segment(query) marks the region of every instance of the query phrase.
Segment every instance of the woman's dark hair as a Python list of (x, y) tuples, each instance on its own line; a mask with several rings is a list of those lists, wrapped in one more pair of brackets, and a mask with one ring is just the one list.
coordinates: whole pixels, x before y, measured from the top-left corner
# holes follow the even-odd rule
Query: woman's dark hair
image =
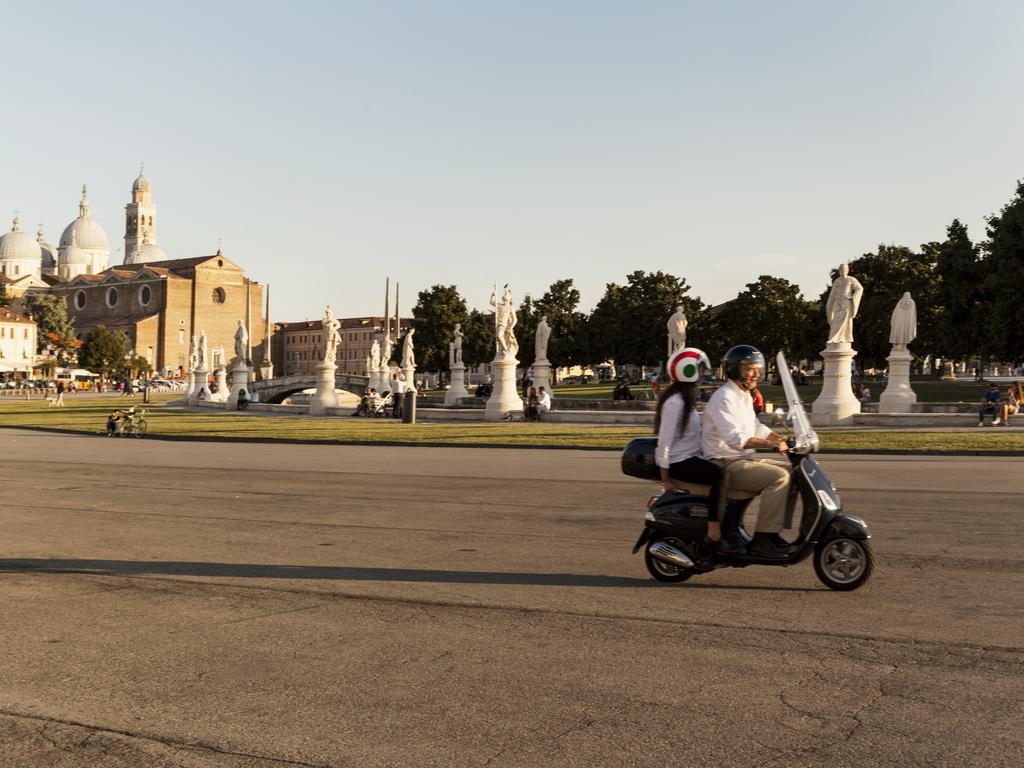
[(654, 426), (654, 430), (656, 434), (660, 431), (662, 408), (667, 399), (676, 394), (680, 394), (684, 401), (684, 408), (680, 420), (680, 436), (684, 433), (691, 414), (696, 405), (698, 394), (698, 387), (696, 383), (688, 382), (674, 382), (662, 391), (657, 404)]

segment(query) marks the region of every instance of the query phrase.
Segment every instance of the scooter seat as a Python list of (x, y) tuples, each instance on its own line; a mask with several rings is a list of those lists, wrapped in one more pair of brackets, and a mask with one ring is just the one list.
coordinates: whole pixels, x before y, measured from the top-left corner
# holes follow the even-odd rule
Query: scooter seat
[[(710, 492), (710, 486), (691, 483), (675, 480), (674, 483), (678, 489), (694, 495), (707, 496)], [(727, 492), (727, 499), (738, 500), (754, 499), (758, 494), (754, 492), (732, 489)]]

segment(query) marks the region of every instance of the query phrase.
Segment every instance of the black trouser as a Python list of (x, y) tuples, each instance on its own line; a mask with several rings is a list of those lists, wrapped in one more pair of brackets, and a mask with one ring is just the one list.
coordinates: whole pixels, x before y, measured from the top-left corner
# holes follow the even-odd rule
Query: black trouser
[(717, 521), (721, 490), (724, 479), (724, 470), (717, 465), (707, 460), (696, 457), (692, 457), (682, 461), (671, 464), (668, 470), (670, 478), (691, 483), (710, 486), (708, 517), (709, 521)]

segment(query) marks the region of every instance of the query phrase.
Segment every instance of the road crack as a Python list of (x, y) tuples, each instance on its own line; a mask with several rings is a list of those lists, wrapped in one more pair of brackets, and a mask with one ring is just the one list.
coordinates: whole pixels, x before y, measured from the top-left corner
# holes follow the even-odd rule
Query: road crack
[(272, 755), (231, 750), (202, 740), (184, 741), (140, 731), (133, 731), (91, 724), (78, 721), (0, 708), (0, 716), (31, 721), (40, 723), (39, 736), (57, 750), (70, 753), (73, 749), (59, 744), (46, 732), (50, 725), (57, 725), (80, 728), (92, 732), (75, 746), (80, 747), (85, 745), (98, 734), (109, 734), (114, 736), (161, 744), (170, 748), (197, 751), (226, 756), (260, 760), (284, 766), (295, 766), (299, 768), (343, 768), (342, 764), (311, 763)]

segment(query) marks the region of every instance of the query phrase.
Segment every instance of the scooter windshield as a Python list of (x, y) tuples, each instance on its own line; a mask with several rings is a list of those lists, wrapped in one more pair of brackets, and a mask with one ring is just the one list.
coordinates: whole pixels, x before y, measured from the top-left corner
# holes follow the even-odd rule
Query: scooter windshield
[(819, 439), (816, 433), (811, 427), (790, 372), (784, 354), (780, 351), (776, 359), (778, 373), (786, 395), (788, 412), (787, 417), (794, 431), (795, 446), (793, 450), (799, 453), (809, 453), (816, 452), (819, 447)]

